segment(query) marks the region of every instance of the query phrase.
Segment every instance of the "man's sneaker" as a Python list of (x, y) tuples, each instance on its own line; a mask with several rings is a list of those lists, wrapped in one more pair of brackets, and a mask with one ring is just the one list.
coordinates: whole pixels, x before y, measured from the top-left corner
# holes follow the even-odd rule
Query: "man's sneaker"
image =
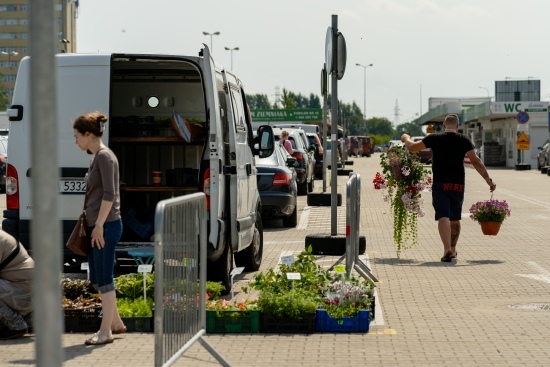
[(22, 337), (26, 334), (27, 334), (28, 329), (18, 330), (13, 330), (5, 328), (1, 329), (0, 330), (0, 340), (5, 340), (18, 338)]

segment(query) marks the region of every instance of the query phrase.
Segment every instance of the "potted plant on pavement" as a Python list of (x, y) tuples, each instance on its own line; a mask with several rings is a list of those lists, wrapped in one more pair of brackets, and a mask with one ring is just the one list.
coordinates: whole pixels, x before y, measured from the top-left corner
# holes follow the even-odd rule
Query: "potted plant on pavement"
[(494, 199), (491, 194), (491, 199), (489, 200), (477, 202), (470, 207), (470, 218), (475, 221), (479, 222), (481, 226), (484, 235), (497, 235), (500, 229), (500, 227), (505, 218), (510, 216), (511, 212), (509, 208), (508, 204), (505, 200), (501, 201)]
[(258, 302), (255, 300), (249, 300), (231, 301), (223, 299), (206, 300), (206, 329), (207, 333), (257, 333), (259, 330), (259, 318), (260, 312), (258, 308)]

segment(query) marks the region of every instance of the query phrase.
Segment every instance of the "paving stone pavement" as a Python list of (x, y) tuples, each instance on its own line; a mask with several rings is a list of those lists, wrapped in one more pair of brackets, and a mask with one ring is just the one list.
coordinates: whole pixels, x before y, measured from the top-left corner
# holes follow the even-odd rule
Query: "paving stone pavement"
[[(467, 217), (470, 204), (490, 197), (488, 187), (474, 169), (467, 169), (465, 203), (463, 209), (462, 231), (458, 246), (458, 261), (451, 263), (440, 263), (443, 254), (429, 194), (425, 193), (425, 217), (418, 220), (419, 245), (403, 252), (398, 260), (392, 240), (392, 223), (388, 204), (383, 201), (380, 192), (373, 189), (372, 180), (379, 168), (379, 153), (369, 158), (355, 158), (351, 168), (362, 176), (361, 233), (367, 240), (367, 254), (373, 273), (380, 279), (376, 293), (381, 306), (376, 311), (377, 317), (368, 334), (346, 334), (318, 333), (309, 335), (247, 334), (206, 335), (206, 340), (233, 366), (391, 366), (546, 366), (550, 364), (549, 308), (536, 310), (550, 304), (550, 250), (547, 245), (550, 214), (550, 177), (535, 170), (527, 171), (489, 167), (490, 175), (497, 184), (496, 199), (507, 200), (512, 210), (512, 216), (506, 220), (497, 236), (483, 236), (479, 226)], [(64, 366), (152, 366), (154, 359), (153, 334), (128, 333), (117, 336), (113, 344), (100, 347), (83, 346), (86, 334), (63, 334)], [(311, 233), (330, 233), (330, 208), (308, 207), (306, 197), (299, 197), (300, 220), (304, 218), (296, 229), (286, 229), (277, 221), (266, 221), (264, 232), (265, 250), (261, 271), (274, 267), (283, 251), (297, 253), (303, 249), (305, 235)], [(0, 342), (0, 366), (34, 365), (34, 335), (17, 340)], [(175, 366), (215, 366), (220, 364), (197, 342), (176, 362)], [(338, 176), (338, 191), (343, 194), (344, 205), (338, 209), (338, 229), (344, 234), (345, 216), (345, 176)], [(235, 297), (249, 297), (237, 291), (255, 275), (249, 272), (237, 280)], [(325, 264), (336, 261), (337, 257), (325, 257), (318, 259)], [(315, 191), (320, 192), (323, 183), (317, 180)]]

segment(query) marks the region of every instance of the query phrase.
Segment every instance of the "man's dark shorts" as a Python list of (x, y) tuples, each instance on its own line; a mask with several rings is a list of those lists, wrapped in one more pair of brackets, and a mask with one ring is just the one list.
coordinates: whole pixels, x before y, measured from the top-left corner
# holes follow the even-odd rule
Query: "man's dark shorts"
[(441, 218), (448, 218), (452, 221), (456, 221), (461, 220), (462, 212), (462, 207), (464, 199), (464, 185), (462, 184), (435, 182), (432, 186), (432, 204), (435, 210), (435, 220), (439, 220)]

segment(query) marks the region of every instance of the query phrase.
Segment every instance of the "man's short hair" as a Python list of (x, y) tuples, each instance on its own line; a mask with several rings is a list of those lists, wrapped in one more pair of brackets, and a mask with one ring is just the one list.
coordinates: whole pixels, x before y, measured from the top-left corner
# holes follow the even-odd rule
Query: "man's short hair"
[(459, 119), (457, 115), (455, 114), (448, 114), (445, 118), (444, 123), (456, 124), (457, 126), (459, 123)]

